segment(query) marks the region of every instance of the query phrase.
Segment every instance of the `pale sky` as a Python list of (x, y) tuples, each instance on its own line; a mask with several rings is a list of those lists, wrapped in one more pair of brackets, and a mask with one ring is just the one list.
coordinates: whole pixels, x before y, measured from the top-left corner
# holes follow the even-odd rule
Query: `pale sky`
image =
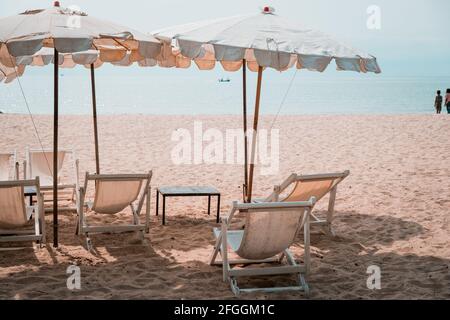
[[(377, 57), (384, 73), (390, 75), (450, 75), (450, 0), (342, 0), (338, 1), (328, 0), (275, 0), (271, 1), (249, 0), (229, 0), (225, 1), (197, 0), (188, 1), (184, 0), (151, 1), (135, 0), (118, 1), (96, 0), (61, 0), (62, 6), (76, 5), (83, 11), (98, 18), (109, 20), (146, 32), (172, 25), (219, 17), (256, 12), (266, 5), (274, 6), (277, 14), (312, 28), (320, 30), (334, 36), (338, 39)], [(53, 5), (51, 0), (0, 0), (0, 17), (12, 15), (31, 9), (47, 7)], [(377, 5), (381, 10), (381, 30), (369, 30), (366, 25), (368, 17), (366, 10), (371, 5)]]

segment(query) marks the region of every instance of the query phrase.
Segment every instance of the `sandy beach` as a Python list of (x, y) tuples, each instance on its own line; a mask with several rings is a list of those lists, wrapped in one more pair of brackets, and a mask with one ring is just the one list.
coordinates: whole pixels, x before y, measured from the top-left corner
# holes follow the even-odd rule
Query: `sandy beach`
[[(315, 232), (312, 236), (312, 269), (308, 279), (313, 299), (450, 299), (450, 190), (450, 117), (430, 115), (383, 116), (379, 115), (280, 116), (273, 126), (280, 130), (280, 156), (278, 173), (264, 177), (256, 170), (254, 195), (258, 197), (268, 195), (274, 186), (293, 172), (306, 174), (351, 170), (351, 175), (339, 186), (334, 225), (336, 234), (335, 238)], [(171, 138), (172, 132), (180, 127), (193, 131), (194, 121), (202, 121), (203, 129), (216, 128), (222, 131), (240, 128), (242, 119), (238, 116), (173, 116), (125, 115), (99, 117), (101, 169), (103, 173), (143, 173), (153, 169), (150, 232), (143, 245), (136, 243), (136, 234), (92, 236), (96, 252), (90, 253), (83, 248), (83, 240), (74, 235), (76, 215), (70, 212), (62, 212), (60, 218), (60, 248), (51, 247), (51, 215), (47, 215), (47, 247), (40, 249), (30, 244), (25, 249), (0, 251), (0, 299), (206, 299), (225, 299), (234, 298), (228, 284), (222, 281), (222, 268), (207, 265), (214, 241), (212, 229), (216, 225), (214, 216), (206, 214), (207, 199), (197, 198), (172, 198), (167, 201), (167, 226), (161, 226), (161, 217), (155, 217), (155, 187), (166, 185), (211, 185), (222, 192), (222, 215), (227, 214), (232, 200), (240, 200), (242, 196), (243, 168), (238, 164), (220, 164), (176, 165), (171, 161), (171, 151), (176, 144)], [(80, 173), (95, 171), (92, 119), (88, 116), (62, 116), (60, 122), (60, 149), (74, 149), (80, 161)], [(17, 150), (20, 159), (24, 159), (25, 147), (40, 147), (30, 119), (27, 115), (2, 115), (0, 119), (0, 151)], [(52, 147), (52, 116), (34, 116), (44, 147)], [(73, 263), (81, 267), (82, 290), (71, 291), (66, 288), (66, 269)], [(378, 265), (382, 271), (381, 290), (368, 290), (366, 268), (371, 265)], [(304, 299), (302, 293), (247, 294), (240, 298)], [(258, 286), (290, 282), (292, 278), (281, 277), (253, 280)], [(129, 211), (115, 219), (98, 215), (92, 221), (129, 221)], [(263, 116), (259, 127), (270, 129), (273, 116)], [(314, 210), (322, 214), (328, 202), (325, 198)], [(294, 253), (302, 254), (301, 237), (292, 249)]]

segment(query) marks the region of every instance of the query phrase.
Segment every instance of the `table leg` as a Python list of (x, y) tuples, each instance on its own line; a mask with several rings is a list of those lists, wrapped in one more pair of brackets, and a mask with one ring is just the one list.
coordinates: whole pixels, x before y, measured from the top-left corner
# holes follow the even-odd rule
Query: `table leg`
[(156, 190), (156, 216), (158, 216), (159, 212), (159, 190)]
[(167, 196), (163, 195), (163, 201), (162, 216), (163, 214), (162, 224), (165, 225), (165, 207), (166, 197)]
[(219, 223), (220, 217), (220, 196), (221, 198), (220, 193), (217, 198), (217, 212), (216, 223)]
[(209, 194), (208, 199), (208, 215), (210, 215), (211, 201), (211, 197)]

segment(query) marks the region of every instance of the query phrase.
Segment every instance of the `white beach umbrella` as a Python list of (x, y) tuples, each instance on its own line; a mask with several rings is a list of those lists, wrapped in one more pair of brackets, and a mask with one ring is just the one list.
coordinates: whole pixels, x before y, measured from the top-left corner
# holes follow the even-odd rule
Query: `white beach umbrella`
[[(258, 122), (262, 75), (264, 68), (273, 68), (279, 71), (284, 71), (294, 66), (299, 69), (304, 69), (323, 72), (333, 59), (336, 64), (338, 70), (346, 70), (360, 72), (381, 72), (375, 57), (338, 42), (322, 32), (316, 31), (291, 22), (275, 14), (272, 7), (264, 7), (262, 11), (256, 14), (234, 16), (226, 18), (203, 21), (171, 27), (152, 32), (154, 36), (165, 43), (164, 49), (169, 45), (173, 46), (174, 55), (168, 54), (168, 50), (163, 50), (165, 61), (160, 63), (162, 66), (188, 68), (192, 59), (200, 70), (208, 70), (213, 68), (218, 60), (226, 71), (238, 71), (244, 63), (252, 71), (258, 71), (258, 77), (254, 116), (252, 148), (249, 171), (248, 173), (247, 140), (245, 133), (245, 174), (244, 195), (247, 201), (251, 201), (256, 142)], [(243, 96), (244, 129), (247, 133), (246, 116), (246, 101), (245, 68), (243, 68)]]
[[(17, 15), (0, 19), (0, 81), (3, 77), (8, 81), (12, 81), (16, 76), (20, 76), (25, 70), (25, 65), (36, 66), (43, 66), (54, 62), (54, 147), (53, 172), (57, 172), (58, 128), (58, 67), (72, 67), (78, 64), (88, 66), (91, 70), (96, 160), (96, 169), (99, 174), (98, 141), (95, 91), (94, 68), (106, 62), (122, 65), (129, 65), (135, 62), (142, 61), (147, 64), (156, 63), (156, 59), (161, 52), (161, 43), (152, 36), (109, 22), (97, 19), (77, 10), (61, 7), (57, 0), (52, 8), (44, 9), (30, 10)], [(58, 214), (57, 175), (53, 174), (53, 183), (54, 245), (58, 246)]]

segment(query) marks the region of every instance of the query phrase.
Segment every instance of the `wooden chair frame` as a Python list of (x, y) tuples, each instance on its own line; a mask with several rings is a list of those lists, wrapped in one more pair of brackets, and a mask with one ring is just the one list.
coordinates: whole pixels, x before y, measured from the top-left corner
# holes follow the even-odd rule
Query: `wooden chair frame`
[[(222, 220), (220, 233), (216, 237), (216, 241), (212, 255), (210, 259), (210, 265), (222, 265), (223, 271), (223, 281), (228, 281), (234, 294), (237, 296), (244, 292), (258, 292), (303, 291), (307, 297), (309, 294), (309, 287), (305, 278), (309, 273), (310, 269), (310, 234), (309, 230), (310, 224), (309, 219), (311, 210), (315, 202), (314, 196), (308, 202), (280, 202), (258, 203), (242, 203), (234, 202), (228, 216), (221, 218)], [(297, 234), (302, 227), (304, 236), (304, 263), (301, 264), (297, 263), (293, 255), (288, 248), (271, 258), (260, 260), (236, 259), (231, 261), (228, 257), (228, 241), (227, 236), (229, 232), (230, 223), (237, 212), (266, 212), (275, 211), (274, 214), (279, 211), (296, 209), (305, 210), (303, 217), (303, 221), (299, 222), (299, 226)], [(297, 274), (297, 286), (281, 287), (259, 288), (253, 288), (243, 289), (238, 287), (237, 278), (251, 276), (276, 275), (282, 274)], [(232, 269), (232, 265), (241, 264), (252, 264), (261, 263), (282, 262), (285, 257), (288, 264), (276, 267)], [(217, 261), (219, 253), (222, 259)], [(245, 230), (240, 232), (247, 232)]]
[[(151, 188), (150, 184), (152, 176), (152, 170), (147, 174), (112, 174), (108, 175), (102, 174), (99, 175), (86, 173), (84, 186), (79, 188), (78, 203), (77, 209), (78, 219), (76, 231), (76, 235), (84, 235), (86, 238), (86, 246), (88, 250), (92, 250), (92, 243), (89, 235), (97, 233), (118, 233), (135, 231), (139, 231), (142, 241), (144, 238), (144, 232), (149, 234), (150, 224), (150, 210)], [(86, 212), (87, 213), (90, 209), (89, 203), (86, 202), (86, 192), (89, 181), (93, 181), (96, 183), (99, 181), (133, 181), (140, 180), (144, 182), (141, 187), (140, 195), (135, 202), (130, 204), (130, 207), (132, 211), (133, 219), (132, 224), (110, 226), (93, 226), (88, 224)], [(145, 201), (146, 199), (145, 216), (145, 224), (140, 224), (140, 214)]]

